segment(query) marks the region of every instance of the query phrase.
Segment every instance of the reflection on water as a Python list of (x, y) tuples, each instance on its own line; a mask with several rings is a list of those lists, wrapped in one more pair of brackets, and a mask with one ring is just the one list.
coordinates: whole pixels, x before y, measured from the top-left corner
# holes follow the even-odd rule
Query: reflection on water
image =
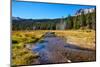
[[(80, 47), (73, 44), (66, 43), (63, 39), (59, 37), (55, 37), (55, 34), (51, 33), (46, 33), (44, 37), (32, 47), (32, 51), (38, 53), (39, 56), (37, 60), (35, 61), (38, 61), (37, 64), (41, 64), (56, 63), (60, 63), (64, 62), (68, 63), (76, 61), (81, 61), (79, 60), (87, 61), (88, 58), (93, 58), (91, 57), (92, 55), (91, 51), (90, 53), (89, 50), (82, 48), (80, 48)], [(87, 51), (84, 51), (85, 50)]]
[(38, 43), (37, 42), (36, 47), (35, 45), (32, 49), (32, 51), (38, 52), (43, 49), (45, 49), (45, 45), (46, 46), (48, 42), (46, 41), (42, 41)]
[(47, 57), (48, 53), (47, 55), (48, 52), (46, 48), (46, 46), (48, 43), (48, 41), (43, 40), (41, 41), (40, 42), (36, 44), (36, 46), (32, 48), (33, 53), (34, 52), (37, 52), (39, 55), (39, 59), (38, 57), (37, 61), (42, 64), (49, 63), (50, 63), (48, 56)]

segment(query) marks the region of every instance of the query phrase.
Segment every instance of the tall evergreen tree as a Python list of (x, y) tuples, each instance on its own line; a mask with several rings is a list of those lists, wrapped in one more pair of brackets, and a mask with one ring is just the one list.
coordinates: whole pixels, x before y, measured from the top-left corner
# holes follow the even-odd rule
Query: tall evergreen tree
[(67, 19), (67, 27), (68, 29), (72, 29), (73, 27), (73, 18), (69, 15)]
[(83, 29), (86, 25), (86, 20), (84, 12), (82, 12), (80, 16), (80, 25)]
[(73, 24), (74, 22), (73, 27), (75, 29), (79, 29), (80, 27), (79, 16), (75, 16), (73, 19)]

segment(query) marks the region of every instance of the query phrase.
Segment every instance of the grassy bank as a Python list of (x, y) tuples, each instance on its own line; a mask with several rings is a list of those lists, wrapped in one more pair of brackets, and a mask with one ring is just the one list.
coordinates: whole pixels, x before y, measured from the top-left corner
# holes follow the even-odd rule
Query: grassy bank
[(34, 42), (35, 44), (44, 33), (42, 32), (37, 32), (39, 31), (35, 32), (31, 31), (32, 32), (24, 31), (13, 31), (12, 34), (12, 65), (28, 65), (34, 62), (34, 60), (38, 58), (38, 55), (35, 53), (29, 50), (25, 47), (27, 43), (28, 44), (33, 44), (34, 46)]
[(96, 40), (95, 36), (96, 38), (95, 31), (91, 30), (92, 31), (88, 30), (66, 30), (68, 31), (64, 31), (56, 32), (57, 35), (62, 37), (65, 38), (67, 43), (73, 44), (80, 47), (87, 48), (95, 50), (95, 45), (96, 41), (95, 38)]
[[(58, 30), (39, 30), (35, 31), (12, 31), (12, 64), (15, 65), (27, 65), (35, 62), (33, 61), (36, 60), (38, 58), (38, 54), (35, 53), (30, 50), (28, 50), (25, 46), (26, 44), (30, 44), (34, 45), (41, 37), (43, 35), (47, 32), (55, 32), (56, 35), (60, 37), (65, 38), (63, 39), (67, 42), (65, 43), (71, 43), (75, 45), (83, 48), (87, 48), (90, 49), (95, 50), (95, 31), (91, 30), (92, 31), (88, 30), (60, 30), (62, 31)], [(74, 52), (74, 53), (70, 55), (70, 56), (72, 55), (71, 60), (73, 56), (74, 60), (78, 54), (81, 53), (81, 51), (75, 51)], [(85, 53), (87, 52), (83, 52), (81, 57), (83, 57), (83, 54), (86, 54), (86, 56), (89, 56)], [(75, 55), (75, 52), (78, 53)], [(89, 57), (85, 58), (86, 59)], [(70, 50), (69, 51), (70, 53)]]

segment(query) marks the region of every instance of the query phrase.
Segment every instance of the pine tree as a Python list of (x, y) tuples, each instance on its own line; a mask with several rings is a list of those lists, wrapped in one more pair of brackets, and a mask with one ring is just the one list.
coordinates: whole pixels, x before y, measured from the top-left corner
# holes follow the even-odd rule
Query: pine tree
[(81, 28), (84, 28), (86, 25), (86, 20), (84, 12), (82, 12), (80, 16), (80, 24)]
[(73, 27), (75, 29), (79, 29), (80, 27), (79, 16), (75, 16), (73, 19), (73, 24), (74, 22)]
[(69, 15), (67, 19), (67, 25), (68, 29), (72, 29), (73, 27), (73, 18)]

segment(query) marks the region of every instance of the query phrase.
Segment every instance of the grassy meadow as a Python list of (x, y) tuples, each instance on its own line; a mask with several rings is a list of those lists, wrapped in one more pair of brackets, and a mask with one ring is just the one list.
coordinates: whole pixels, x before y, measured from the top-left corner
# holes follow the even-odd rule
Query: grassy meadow
[[(31, 64), (38, 58), (38, 54), (34, 52), (33, 52), (25, 47), (26, 44), (33, 44), (33, 46), (36, 42), (40, 41), (39, 40), (42, 36), (43, 35), (47, 32), (55, 32), (56, 35), (60, 37), (65, 38), (63, 39), (67, 42), (65, 43), (70, 43), (83, 48), (87, 48), (90, 49), (95, 50), (95, 31), (91, 30), (60, 30), (62, 31), (58, 30), (35, 30), (37, 31), (33, 30), (35, 31), (12, 31), (12, 65), (26, 65)], [(88, 58), (87, 55), (88, 54), (84, 54), (87, 52), (84, 52), (81, 54), (81, 51), (75, 51), (73, 56), (73, 54), (68, 56), (69, 55), (64, 54), (67, 56), (72, 59), (74, 59), (78, 56), (76, 55), (80, 53), (81, 55), (81, 56), (77, 59), (80, 59), (80, 57), (86, 60)], [(84, 56), (85, 55), (86, 57), (86, 58), (83, 57)], [(77, 53), (75, 56), (75, 52)], [(92, 57), (90, 58), (94, 58), (96, 57)], [(92, 54), (91, 52), (90, 54)]]
[(96, 41), (94, 40), (96, 39), (95, 36), (96, 38), (95, 31), (93, 30), (69, 30), (67, 31), (61, 31), (56, 33), (57, 35), (62, 37), (65, 38), (66, 42), (73, 44), (75, 44), (75, 45), (80, 47), (87, 48), (95, 50), (95, 45)]
[(38, 41), (38, 39), (42, 36), (44, 32), (40, 32), (36, 31), (38, 32), (30, 31), (31, 32), (23, 31), (13, 31), (12, 34), (12, 64), (15, 65), (27, 65), (33, 62), (34, 62), (34, 60), (39, 56), (35, 53), (34, 53), (26, 48), (25, 49), (25, 44), (33, 44)]

